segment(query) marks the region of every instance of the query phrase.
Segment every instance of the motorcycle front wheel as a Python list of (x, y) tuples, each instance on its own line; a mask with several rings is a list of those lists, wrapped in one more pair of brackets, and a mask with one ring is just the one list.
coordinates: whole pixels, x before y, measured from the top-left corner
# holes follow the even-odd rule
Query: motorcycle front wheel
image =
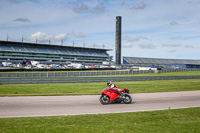
[(99, 100), (101, 104), (106, 105), (110, 103), (110, 98), (106, 95), (101, 95), (100, 99)]
[(131, 96), (126, 94), (126, 95), (123, 96), (125, 97), (123, 101), (125, 104), (129, 104), (132, 103), (132, 99)]

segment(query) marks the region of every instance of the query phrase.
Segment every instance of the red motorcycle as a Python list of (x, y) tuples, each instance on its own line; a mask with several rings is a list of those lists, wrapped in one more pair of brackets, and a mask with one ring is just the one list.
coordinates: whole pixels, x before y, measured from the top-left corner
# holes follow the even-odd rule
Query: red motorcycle
[(104, 105), (112, 103), (118, 103), (125, 102), (123, 103), (128, 104), (132, 103), (132, 99), (130, 95), (129, 94), (129, 90), (125, 88), (122, 89), (121, 94), (122, 92), (122, 96), (121, 98), (120, 92), (115, 89), (110, 89), (106, 88), (102, 91), (101, 95), (100, 100), (99, 98), (100, 103)]

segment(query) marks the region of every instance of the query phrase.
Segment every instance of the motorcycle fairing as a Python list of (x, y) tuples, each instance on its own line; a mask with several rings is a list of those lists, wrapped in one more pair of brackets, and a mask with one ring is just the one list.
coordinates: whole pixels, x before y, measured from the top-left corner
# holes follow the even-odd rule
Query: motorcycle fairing
[(114, 99), (119, 98), (119, 94), (115, 93), (117, 91), (113, 90), (111, 90), (107, 91), (105, 90), (101, 93), (104, 94), (110, 97), (110, 101), (111, 103)]

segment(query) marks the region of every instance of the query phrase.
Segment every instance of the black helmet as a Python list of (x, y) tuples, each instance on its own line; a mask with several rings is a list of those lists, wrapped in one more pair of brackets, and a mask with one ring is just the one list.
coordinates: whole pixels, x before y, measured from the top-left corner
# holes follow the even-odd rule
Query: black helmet
[(111, 86), (112, 82), (110, 81), (108, 81), (107, 84), (107, 86)]

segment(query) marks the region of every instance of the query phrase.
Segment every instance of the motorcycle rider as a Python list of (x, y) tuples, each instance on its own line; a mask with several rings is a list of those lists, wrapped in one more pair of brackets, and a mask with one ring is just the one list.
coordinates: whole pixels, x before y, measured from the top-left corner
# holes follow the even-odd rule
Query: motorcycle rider
[(110, 81), (108, 81), (107, 84), (108, 87), (109, 85), (109, 89), (113, 89), (118, 93), (120, 93), (121, 98), (123, 96), (123, 92), (122, 94), (121, 89), (118, 88), (120, 87), (118, 87)]

